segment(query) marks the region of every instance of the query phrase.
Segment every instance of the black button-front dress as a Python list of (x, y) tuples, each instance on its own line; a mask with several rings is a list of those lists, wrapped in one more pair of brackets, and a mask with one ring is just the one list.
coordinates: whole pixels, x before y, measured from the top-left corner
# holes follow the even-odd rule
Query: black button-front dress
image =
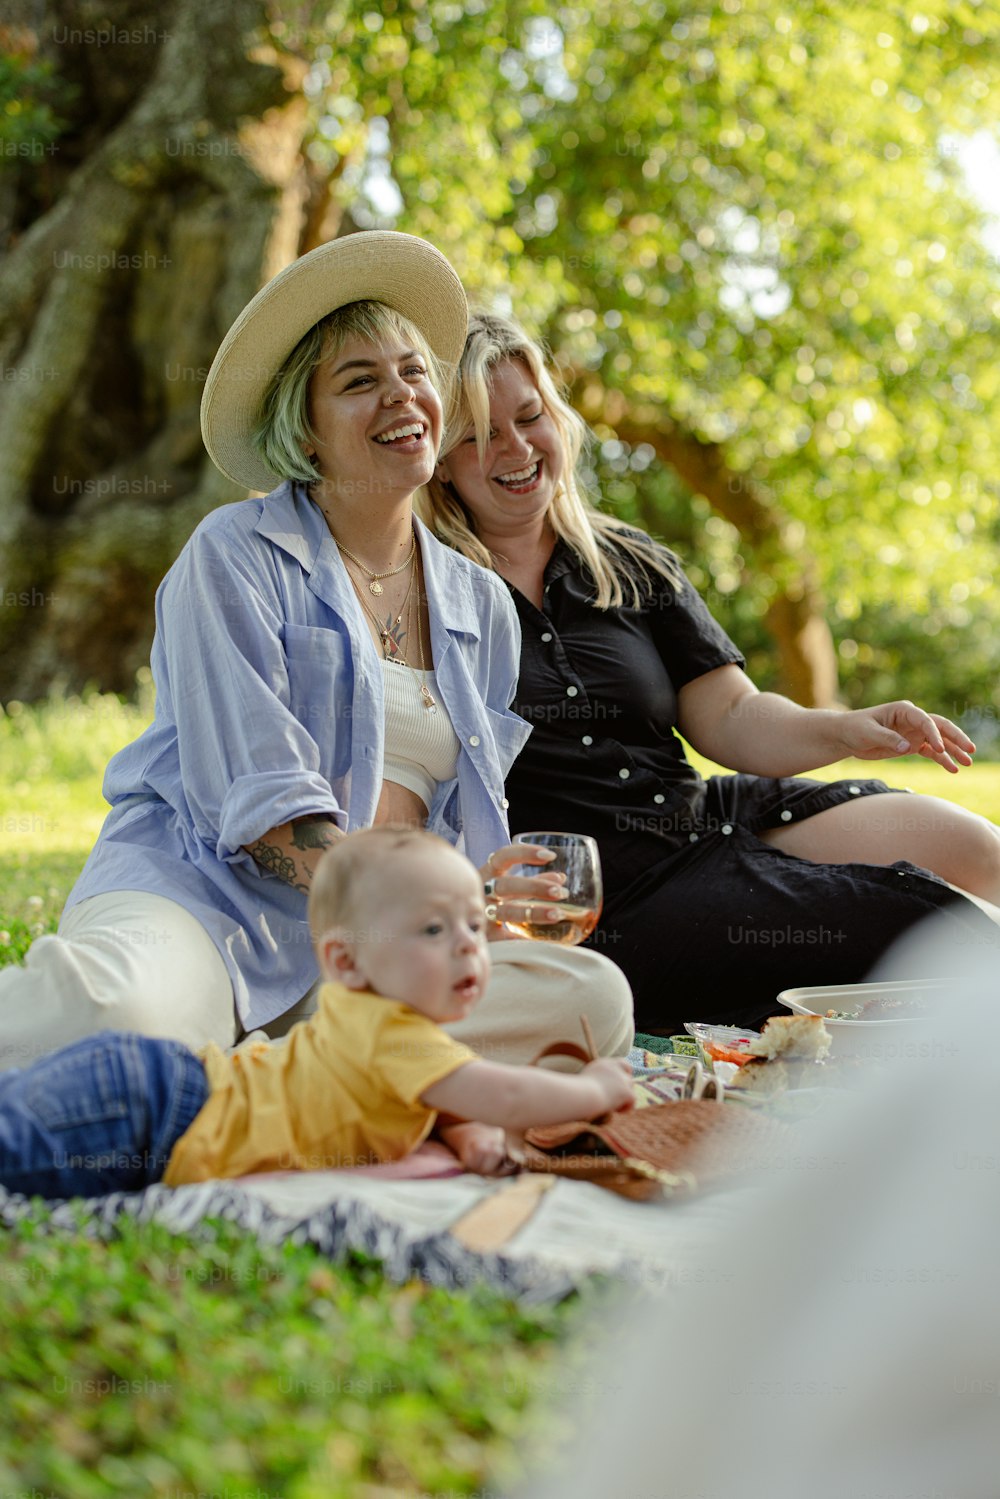
[(514, 707), (534, 728), (507, 781), (511, 831), (575, 831), (595, 836), (601, 852), (605, 897), (602, 920), (588, 943), (620, 964), (634, 988), (637, 1028), (670, 1033), (692, 1018), (754, 1026), (781, 1009), (774, 998), (788, 987), (861, 981), (890, 944), (919, 919), (944, 907), (960, 943), (996, 941), (1000, 931), (985, 914), (930, 873), (904, 861), (888, 866), (813, 863), (776, 850), (757, 835), (848, 801), (890, 790), (881, 780), (821, 781), (736, 774), (702, 778), (688, 762), (676, 731), (678, 690), (700, 675), (743, 658), (685, 577), (678, 590), (659, 577), (643, 609), (595, 610), (589, 573), (561, 540), (546, 567), (542, 611), (511, 585), (523, 633), (520, 680)]

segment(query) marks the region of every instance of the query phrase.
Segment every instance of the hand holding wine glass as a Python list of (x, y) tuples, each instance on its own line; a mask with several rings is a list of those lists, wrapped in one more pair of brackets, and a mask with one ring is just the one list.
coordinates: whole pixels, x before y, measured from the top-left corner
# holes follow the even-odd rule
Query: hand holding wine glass
[(545, 875), (562, 874), (565, 882), (565, 898), (559, 902), (558, 920), (540, 919), (533, 902), (524, 903), (509, 915), (498, 913), (507, 928), (528, 938), (572, 945), (584, 942), (597, 925), (603, 905), (603, 890), (599, 852), (595, 840), (584, 835), (559, 832), (517, 833), (514, 842), (549, 851), (556, 856), (546, 866)]

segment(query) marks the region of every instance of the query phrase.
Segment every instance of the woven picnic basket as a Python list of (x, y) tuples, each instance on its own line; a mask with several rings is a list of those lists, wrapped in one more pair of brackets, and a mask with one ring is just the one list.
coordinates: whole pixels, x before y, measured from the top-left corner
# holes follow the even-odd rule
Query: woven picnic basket
[[(656, 1195), (691, 1192), (761, 1168), (787, 1152), (794, 1137), (788, 1126), (744, 1104), (689, 1099), (614, 1112), (597, 1121), (578, 1121), (526, 1131), (519, 1162), (524, 1168), (596, 1183), (625, 1196), (642, 1199)], [(571, 1056), (585, 1063), (593, 1057), (571, 1042), (562, 1042), (546, 1048), (535, 1061), (554, 1055)]]

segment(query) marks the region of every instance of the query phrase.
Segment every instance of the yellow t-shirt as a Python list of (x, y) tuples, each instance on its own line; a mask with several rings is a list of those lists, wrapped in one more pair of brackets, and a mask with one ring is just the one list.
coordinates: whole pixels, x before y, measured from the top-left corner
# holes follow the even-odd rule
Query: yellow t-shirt
[(272, 1170), (310, 1170), (361, 1166), (400, 1158), (418, 1146), (431, 1132), (437, 1113), (420, 1102), (422, 1092), (478, 1056), (421, 1013), (402, 1003), (328, 982), (320, 989), (317, 1014), (294, 1027), (287, 1038), (275, 1043), (257, 1043), (230, 1055), (211, 1044), (200, 1052), (211, 1090), (208, 1100), (173, 1149), (163, 1180), (169, 1186)]

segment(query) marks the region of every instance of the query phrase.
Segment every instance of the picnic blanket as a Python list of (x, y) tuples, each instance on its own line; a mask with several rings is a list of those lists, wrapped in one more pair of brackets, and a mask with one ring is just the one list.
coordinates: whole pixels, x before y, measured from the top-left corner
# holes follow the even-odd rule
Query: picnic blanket
[[(265, 1242), (310, 1243), (335, 1261), (355, 1250), (380, 1261), (388, 1278), (400, 1282), (416, 1277), (449, 1290), (485, 1283), (503, 1294), (526, 1303), (562, 1299), (598, 1273), (650, 1290), (682, 1282), (696, 1275), (707, 1236), (714, 1233), (732, 1207), (732, 1194), (723, 1194), (682, 1202), (632, 1202), (590, 1184), (543, 1177), (483, 1178), (469, 1174), (390, 1179), (350, 1172), (273, 1173), (170, 1189), (158, 1184), (137, 1193), (118, 1193), (39, 1208), (39, 1203), (0, 1190), (0, 1226), (10, 1227), (26, 1218), (42, 1218), (44, 1232), (82, 1231), (94, 1237), (111, 1237), (120, 1217), (159, 1222), (175, 1233), (193, 1234), (205, 1219), (230, 1220)], [(490, 1243), (488, 1208), (498, 1208), (502, 1196), (527, 1192), (537, 1193), (519, 1227), (497, 1249), (479, 1248), (481, 1227)]]
[[(10, 1227), (27, 1218), (40, 1219), (46, 1232), (81, 1231), (96, 1237), (111, 1237), (120, 1218), (159, 1222), (176, 1233), (193, 1234), (205, 1220), (228, 1219), (265, 1242), (309, 1243), (334, 1260), (358, 1251), (381, 1262), (387, 1277), (399, 1282), (415, 1277), (451, 1290), (482, 1282), (515, 1300), (534, 1302), (561, 1299), (598, 1274), (639, 1287), (663, 1287), (696, 1275), (706, 1237), (716, 1234), (741, 1194), (730, 1192), (691, 1200), (635, 1203), (590, 1184), (539, 1176), (485, 1178), (465, 1173), (444, 1146), (430, 1141), (403, 1162), (351, 1171), (279, 1172), (170, 1189), (159, 1184), (136, 1193), (118, 1193), (44, 1206), (0, 1188), (0, 1227)], [(637, 1050), (630, 1057), (638, 1075), (637, 1090), (654, 1081), (663, 1060)]]

